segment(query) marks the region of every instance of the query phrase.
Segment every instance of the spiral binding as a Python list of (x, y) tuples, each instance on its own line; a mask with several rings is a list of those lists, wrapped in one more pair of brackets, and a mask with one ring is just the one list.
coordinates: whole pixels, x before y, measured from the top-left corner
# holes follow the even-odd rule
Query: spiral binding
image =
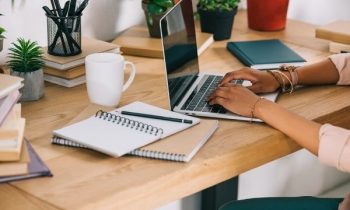
[(122, 126), (129, 127), (132, 129), (136, 130), (156, 136), (160, 134), (160, 135), (163, 134), (163, 129), (157, 127), (138, 121), (134, 120), (118, 115), (112, 113), (106, 112), (102, 110), (100, 110), (96, 112), (95, 117), (112, 122), (118, 124)]
[(84, 148), (88, 148), (88, 147), (82, 144), (80, 144), (70, 140), (62, 138), (57, 136), (53, 136), (52, 140), (51, 138), (51, 143), (54, 144), (66, 146), (73, 147)]
[(156, 151), (149, 150), (143, 149), (138, 149), (131, 151), (129, 154), (138, 156), (152, 158), (159, 159), (176, 161), (180, 162), (184, 162), (185, 160), (186, 155), (182, 154), (171, 153)]

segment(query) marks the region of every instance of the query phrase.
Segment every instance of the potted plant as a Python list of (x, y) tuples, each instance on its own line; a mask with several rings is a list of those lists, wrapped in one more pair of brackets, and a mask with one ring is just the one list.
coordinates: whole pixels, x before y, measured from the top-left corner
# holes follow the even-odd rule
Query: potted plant
[(174, 6), (174, 4), (172, 0), (142, 0), (142, 7), (144, 11), (148, 28), (150, 37), (159, 38), (161, 37), (159, 22), (161, 18), (168, 9)]
[(37, 100), (43, 96), (44, 92), (44, 87), (43, 72), (42, 68), (44, 64), (42, 57), (43, 53), (41, 49), (36, 42), (30, 40), (26, 40), (22, 38), (18, 38), (16, 43), (12, 43), (12, 47), (9, 50), (9, 60), (7, 63), (10, 68), (12, 75), (18, 76), (24, 78), (24, 85), (21, 89), (21, 101), (28, 101)]
[(255, 30), (268, 31), (272, 31), (281, 30), (285, 28), (289, 0), (247, 0), (248, 27)]
[(220, 40), (229, 39), (231, 36), (231, 34), (234, 18), (237, 12), (238, 4), (241, 0), (199, 0), (197, 7), (200, 18), (200, 24), (202, 32), (213, 33), (215, 40)]
[[(3, 41), (5, 37), (4, 35), (3, 35), (6, 30), (2, 27), (0, 25), (0, 53), (2, 51), (3, 47)], [(0, 15), (1, 16), (2, 16), (1, 12)]]
[(2, 51), (3, 47), (3, 41), (5, 38), (5, 36), (3, 35), (6, 30), (4, 28), (0, 27), (0, 53)]

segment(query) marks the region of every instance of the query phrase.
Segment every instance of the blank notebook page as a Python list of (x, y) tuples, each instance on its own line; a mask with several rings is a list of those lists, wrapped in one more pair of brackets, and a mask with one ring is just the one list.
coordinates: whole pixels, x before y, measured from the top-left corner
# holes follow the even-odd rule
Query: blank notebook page
[[(120, 110), (136, 111), (149, 114), (157, 114), (170, 117), (184, 117), (184, 119), (189, 119), (194, 120), (194, 124), (189, 124), (173, 122), (137, 117), (122, 115), (115, 110), (109, 113), (127, 118), (129, 121), (123, 124), (123, 123), (106, 118), (107, 114), (110, 116), (106, 111), (102, 116), (93, 116), (87, 119), (60, 129), (53, 131), (54, 135), (79, 143), (101, 152), (118, 157), (123, 155), (133, 150), (180, 131), (199, 123), (199, 119), (176, 113), (163, 109), (139, 102), (135, 102), (119, 109)], [(163, 134), (154, 131), (152, 135), (148, 132), (142, 131), (135, 126), (132, 122), (141, 122), (145, 124), (150, 125), (158, 130), (163, 129)]]
[(96, 150), (110, 155), (119, 157), (134, 149), (152, 142), (159, 139), (159, 135), (155, 135), (147, 134), (138, 130), (134, 130), (129, 127), (124, 126), (120, 126), (120, 124), (113, 123), (110, 121), (99, 119), (101, 118), (92, 117), (88, 119), (64, 128), (53, 132), (56, 133), (55, 134), (62, 137), (85, 145)]
[(139, 117), (134, 116), (122, 115), (123, 116), (133, 120), (144, 122), (153, 126), (163, 129), (163, 133), (160, 138), (164, 138), (199, 123), (201, 119), (194, 117), (188, 116), (183, 114), (174, 112), (157, 107), (137, 101), (116, 110), (112, 113), (117, 113), (122, 111), (139, 112), (149, 114), (175, 118), (191, 120), (193, 121), (193, 124), (189, 124), (169, 121), (154, 119)]

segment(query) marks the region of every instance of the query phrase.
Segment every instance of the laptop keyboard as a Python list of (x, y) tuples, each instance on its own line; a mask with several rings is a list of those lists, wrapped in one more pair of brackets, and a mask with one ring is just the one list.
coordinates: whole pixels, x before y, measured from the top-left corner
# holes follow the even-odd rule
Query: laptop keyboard
[[(216, 88), (223, 78), (223, 76), (209, 75), (207, 77), (203, 77), (202, 80), (205, 80), (200, 88), (197, 92), (193, 91), (189, 98), (187, 100), (182, 107), (182, 110), (193, 111), (205, 112), (220, 113), (226, 113), (227, 111), (220, 105), (210, 105), (207, 103), (207, 99), (210, 95)], [(237, 80), (233, 82), (236, 84), (242, 84), (244, 80)], [(201, 80), (199, 84), (203, 83), (202, 82)]]

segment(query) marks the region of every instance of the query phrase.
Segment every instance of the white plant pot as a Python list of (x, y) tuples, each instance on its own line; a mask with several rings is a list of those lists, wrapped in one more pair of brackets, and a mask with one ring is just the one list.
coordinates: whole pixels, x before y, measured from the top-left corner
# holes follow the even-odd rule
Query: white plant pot
[(20, 100), (23, 101), (32, 101), (40, 99), (44, 94), (44, 86), (43, 71), (44, 70), (40, 69), (39, 70), (31, 72), (22, 72), (12, 71), (11, 69), (11, 75), (22, 77), (25, 80), (23, 81), (24, 85), (20, 90), (20, 91), (22, 95)]

